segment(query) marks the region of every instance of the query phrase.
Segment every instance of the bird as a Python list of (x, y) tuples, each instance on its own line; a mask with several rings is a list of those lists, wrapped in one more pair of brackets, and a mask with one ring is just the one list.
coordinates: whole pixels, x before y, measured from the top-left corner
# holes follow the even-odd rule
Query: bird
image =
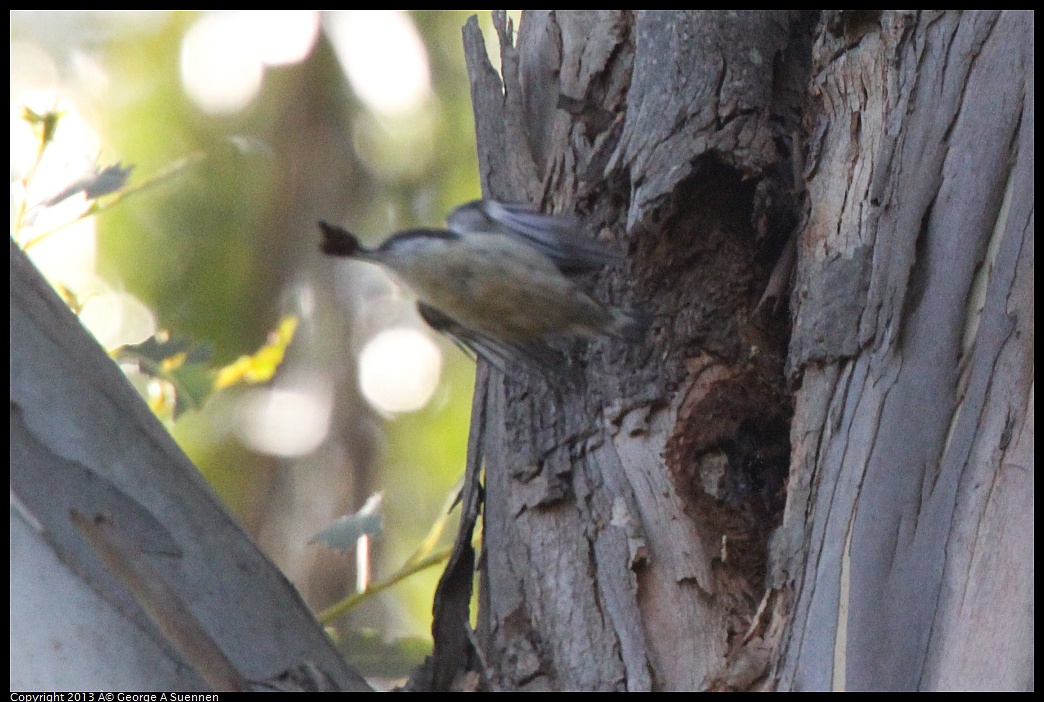
[(580, 222), (576, 216), (540, 213), (533, 206), (485, 199), (465, 203), (448, 214), (446, 228), (414, 228), (394, 233), (375, 248), (365, 248), (354, 234), (343, 228), (320, 220), (321, 251), (330, 256), (351, 258), (378, 264), (416, 295), (418, 313), (429, 326), (452, 337), (458, 344), (508, 375), (518, 365), (544, 373), (568, 372), (568, 360), (548, 342), (558, 338), (612, 336), (632, 342), (641, 341), (650, 323), (647, 314), (601, 304), (579, 286), (576, 277), (622, 261), (623, 255), (580, 234)]

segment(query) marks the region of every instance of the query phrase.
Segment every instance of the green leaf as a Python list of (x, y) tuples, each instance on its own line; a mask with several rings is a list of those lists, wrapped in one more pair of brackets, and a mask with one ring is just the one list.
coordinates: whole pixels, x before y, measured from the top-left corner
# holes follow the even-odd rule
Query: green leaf
[(364, 536), (374, 536), (380, 533), (382, 529), (382, 517), (380, 513), (382, 498), (382, 493), (375, 493), (368, 498), (362, 508), (352, 514), (340, 518), (335, 523), (312, 538), (309, 543), (321, 543), (329, 547), (342, 551), (352, 551), (356, 546), (358, 539)]

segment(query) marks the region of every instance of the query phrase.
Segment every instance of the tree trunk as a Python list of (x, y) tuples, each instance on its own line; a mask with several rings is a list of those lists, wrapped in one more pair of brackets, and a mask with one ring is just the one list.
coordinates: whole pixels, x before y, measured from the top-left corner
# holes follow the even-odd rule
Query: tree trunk
[[(432, 684), (513, 689), (908, 689), (1032, 687), (1033, 142), (1032, 13), (749, 13), (613, 12), (527, 13), (515, 44), (501, 15), (502, 80), (489, 64), (476, 23), (465, 28), (485, 195), (580, 213), (594, 235), (628, 251), (628, 262), (593, 282), (597, 297), (655, 315), (647, 341), (632, 348), (613, 340), (568, 348), (585, 372), (578, 386), (558, 387), (535, 376), (508, 378), (480, 368), (462, 534), (436, 599)], [(470, 532), (485, 497), (477, 632), (466, 632), (472, 566)], [(797, 271), (788, 311), (786, 279), (796, 237)]]
[(367, 683), (346, 665), (293, 587), (238, 526), (120, 370), (12, 241), (10, 251), (11, 690), (200, 690), (332, 688), (369, 691)]

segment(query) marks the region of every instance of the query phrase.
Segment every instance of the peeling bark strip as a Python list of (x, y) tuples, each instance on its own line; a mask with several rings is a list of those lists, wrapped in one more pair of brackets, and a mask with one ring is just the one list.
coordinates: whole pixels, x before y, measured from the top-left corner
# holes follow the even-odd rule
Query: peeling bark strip
[(812, 210), (801, 244), (789, 373), (802, 384), (796, 400), (790, 498), (779, 542), (776, 586), (794, 592), (777, 668), (784, 689), (848, 689), (1031, 688), (1033, 683), (1032, 467), (1033, 361), (1033, 13), (944, 13), (828, 14), (817, 36), (812, 92), (819, 114), (808, 186)]

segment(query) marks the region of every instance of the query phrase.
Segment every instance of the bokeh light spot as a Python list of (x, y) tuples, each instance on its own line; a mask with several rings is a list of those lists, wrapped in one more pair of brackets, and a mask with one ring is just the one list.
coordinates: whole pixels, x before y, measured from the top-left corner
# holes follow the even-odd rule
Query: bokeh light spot
[(380, 333), (367, 343), (359, 357), (359, 375), (362, 394), (376, 409), (386, 412), (405, 412), (419, 410), (428, 403), (438, 386), (441, 373), (442, 355), (440, 350), (430, 337), (418, 330), (410, 328), (393, 328)]

